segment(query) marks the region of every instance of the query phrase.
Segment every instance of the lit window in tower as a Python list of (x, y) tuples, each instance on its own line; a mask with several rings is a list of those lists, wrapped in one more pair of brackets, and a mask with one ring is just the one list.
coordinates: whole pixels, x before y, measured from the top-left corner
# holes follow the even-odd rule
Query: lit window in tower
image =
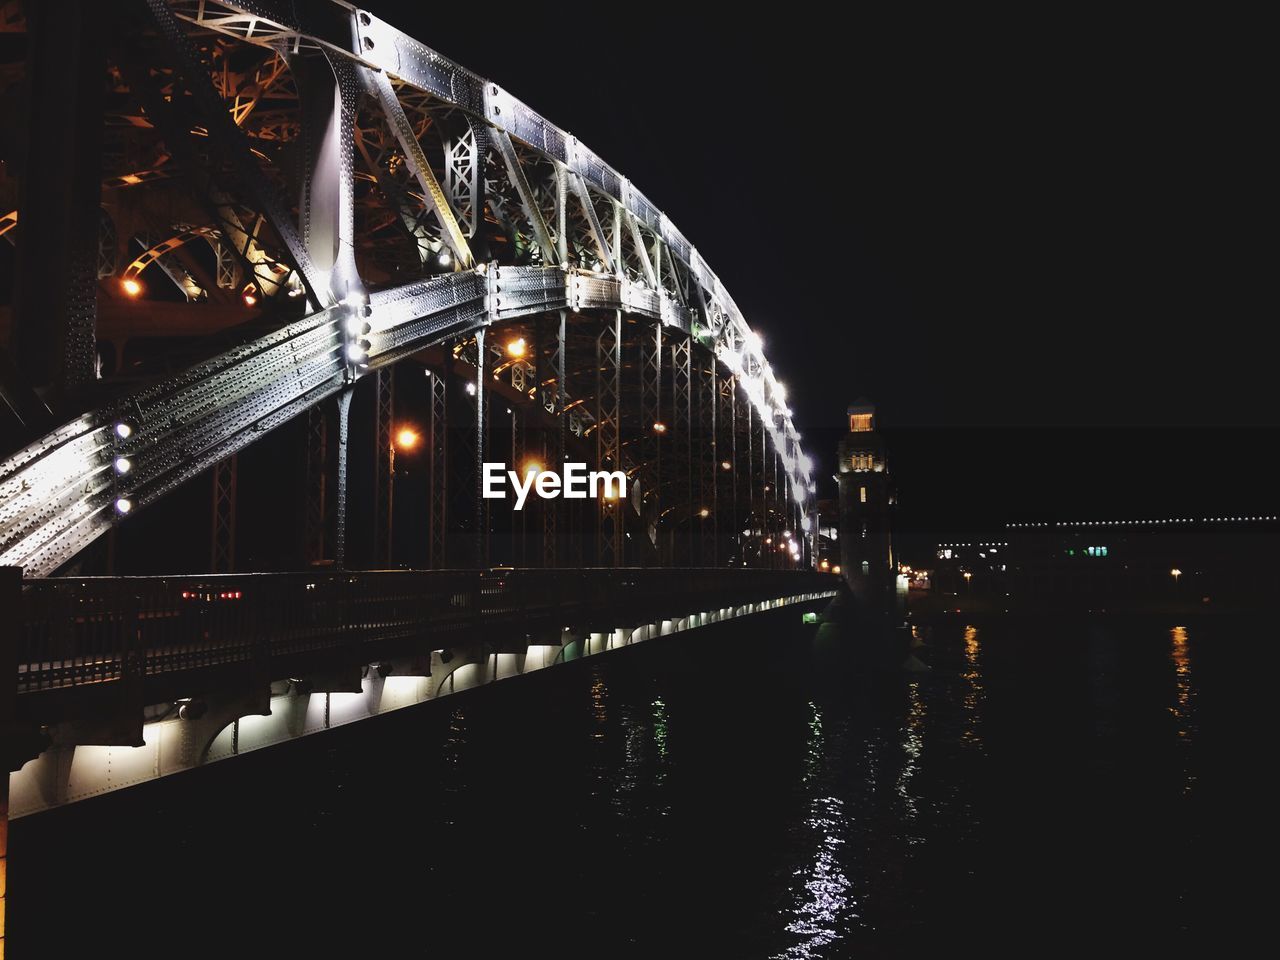
[(850, 414), (850, 432), (868, 432), (873, 429), (872, 422), (873, 418), (873, 414)]
[(865, 503), (867, 502), (867, 490), (865, 486), (861, 486), (860, 489), (860, 502)]

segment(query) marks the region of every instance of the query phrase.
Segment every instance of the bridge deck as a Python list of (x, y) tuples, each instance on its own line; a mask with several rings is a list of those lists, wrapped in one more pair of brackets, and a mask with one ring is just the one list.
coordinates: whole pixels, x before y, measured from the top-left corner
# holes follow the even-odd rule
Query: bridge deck
[(678, 618), (691, 613), (834, 589), (832, 576), (806, 571), (593, 568), (450, 571), (305, 572), (297, 573), (24, 580), (18, 606), (16, 656), (18, 702), (42, 711), (91, 690), (141, 684), (148, 703), (193, 694), (229, 675), (269, 680), (396, 656), (420, 655), (473, 642), (483, 642), (500, 652), (516, 651), (531, 642), (558, 643), (564, 628), (585, 631)]

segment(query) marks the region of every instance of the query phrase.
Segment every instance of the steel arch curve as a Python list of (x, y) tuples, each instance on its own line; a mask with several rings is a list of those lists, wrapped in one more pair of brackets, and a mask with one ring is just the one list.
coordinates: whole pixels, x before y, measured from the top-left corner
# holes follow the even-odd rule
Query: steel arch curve
[[(610, 323), (629, 314), (686, 341), (710, 368), (713, 405), (721, 368), (739, 386), (751, 412), (747, 429), (768, 436), (794, 502), (807, 514), (813, 491), (811, 460), (803, 454), (783, 391), (764, 356), (762, 344), (714, 273), (680, 231), (628, 181), (577, 140), (497, 86), (460, 67), (370, 14), (335, 0), (306, 5), (308, 23), (297, 20), (295, 4), (262, 1), (145, 0), (159, 33), (171, 41), (179, 72), (200, 73), (188, 34), (217, 34), (294, 58), (323, 54), (332, 67), (346, 133), (331, 164), (316, 171), (337, 180), (332, 236), (313, 226), (319, 216), (305, 203), (301, 228), (268, 197), (259, 205), (283, 244), (282, 257), (302, 275), (314, 312), (275, 331), (81, 416), (0, 462), (0, 565), (21, 566), (27, 576), (48, 576), (121, 519), (120, 502), (138, 509), (371, 372), (439, 343), (519, 318), (563, 311), (598, 314)], [(404, 160), (396, 171), (376, 170), (422, 252), (452, 259), (456, 271), (367, 292), (353, 258), (354, 122), (359, 100), (376, 105)], [(472, 266), (473, 240), (461, 227), (466, 202), (474, 225), (479, 201), (513, 238), (519, 263), (479, 262)], [(421, 132), (445, 114), (464, 118), (470, 138), (450, 142), (451, 161), (471, 168), (440, 179), (424, 151)], [(225, 137), (228, 154), (247, 171), (253, 155), (230, 112), (223, 127), (211, 123), (209, 138)], [(201, 93), (219, 110), (227, 106), (212, 90)]]

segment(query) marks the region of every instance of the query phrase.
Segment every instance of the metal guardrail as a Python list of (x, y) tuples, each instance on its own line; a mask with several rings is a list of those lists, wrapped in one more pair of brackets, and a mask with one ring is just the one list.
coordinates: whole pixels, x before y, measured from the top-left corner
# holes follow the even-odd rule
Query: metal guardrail
[(627, 568), (463, 571), (320, 572), (111, 578), (63, 578), (22, 580), (16, 627), (17, 693), (23, 694), (256, 661), (269, 672), (271, 663), (356, 645), (420, 653), (476, 638), (482, 628), (502, 627), (522, 641), (525, 630), (552, 624), (588, 628), (609, 619), (607, 628), (775, 598), (834, 589), (835, 577), (810, 571)]

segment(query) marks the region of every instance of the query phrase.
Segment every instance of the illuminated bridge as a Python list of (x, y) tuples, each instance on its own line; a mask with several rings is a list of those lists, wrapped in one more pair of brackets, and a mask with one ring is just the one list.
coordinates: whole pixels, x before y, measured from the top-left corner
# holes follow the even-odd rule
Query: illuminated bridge
[[(0, 376), (5, 447), (0, 450), (0, 649), (11, 680), (1, 688), (13, 816), (29, 813), (399, 706), (653, 637), (830, 596), (835, 578), (814, 572), (813, 472), (759, 337), (690, 240), (622, 174), (518, 99), (366, 12), (334, 0), (299, 3), (141, 0), (126, 4), (0, 4), (7, 139), (0, 198), (10, 303), (0, 313), (8, 349)], [(523, 471), (575, 462), (628, 477), (627, 496), (515, 501), (481, 496), (483, 462)], [(246, 515), (245, 496), (266, 486), (285, 491), (298, 516)], [(245, 523), (276, 549), (268, 569), (244, 560)]]

